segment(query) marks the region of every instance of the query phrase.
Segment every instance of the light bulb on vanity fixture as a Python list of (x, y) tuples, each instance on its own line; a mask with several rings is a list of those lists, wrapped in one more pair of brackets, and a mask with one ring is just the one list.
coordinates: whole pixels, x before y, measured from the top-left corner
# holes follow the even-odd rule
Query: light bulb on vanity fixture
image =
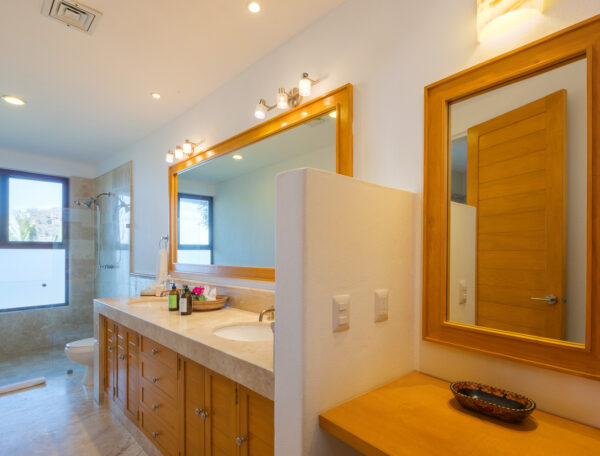
[(510, 32), (518, 32), (542, 16), (545, 6), (545, 0), (477, 0), (477, 34), (479, 43), (490, 40), (495, 40)]
[(174, 162), (174, 158), (175, 156), (172, 150), (169, 150), (166, 155), (165, 160), (168, 163), (172, 163)]
[(319, 82), (319, 80), (310, 79), (308, 73), (303, 73), (299, 82), (299, 87), (295, 87), (288, 92), (283, 88), (279, 88), (277, 95), (275, 106), (267, 106), (265, 99), (260, 99), (260, 100), (255, 110), (255, 117), (261, 120), (265, 118), (267, 112), (276, 107), (279, 109), (287, 109), (291, 107), (295, 107), (299, 105), (303, 102), (303, 98), (311, 96), (311, 87)]
[(184, 156), (184, 152), (182, 147), (178, 145), (175, 149), (174, 155), (175, 157), (175, 159), (179, 160), (183, 158)]

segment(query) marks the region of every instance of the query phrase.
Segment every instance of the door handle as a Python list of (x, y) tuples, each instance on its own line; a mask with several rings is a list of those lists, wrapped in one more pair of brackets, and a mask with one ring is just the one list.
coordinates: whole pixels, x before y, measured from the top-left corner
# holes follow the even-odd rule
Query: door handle
[(151, 379), (153, 383), (157, 383), (159, 380), (159, 378), (157, 377), (152, 377), (152, 379)]
[(551, 305), (553, 305), (557, 304), (558, 300), (558, 299), (555, 295), (549, 294), (551, 295), (548, 295), (544, 298), (531, 297), (530, 299), (536, 301), (544, 301)]
[(246, 440), (246, 438), (244, 437), (237, 437), (236, 440), (236, 444), (241, 447)]

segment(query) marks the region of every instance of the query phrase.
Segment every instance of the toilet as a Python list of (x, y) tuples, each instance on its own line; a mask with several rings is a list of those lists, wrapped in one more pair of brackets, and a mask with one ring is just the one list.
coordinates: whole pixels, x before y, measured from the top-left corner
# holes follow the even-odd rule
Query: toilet
[(87, 386), (93, 386), (93, 374), (94, 352), (94, 347), (97, 340), (93, 338), (87, 338), (67, 343), (65, 347), (65, 352), (68, 358), (76, 363), (87, 367), (85, 377), (82, 383)]

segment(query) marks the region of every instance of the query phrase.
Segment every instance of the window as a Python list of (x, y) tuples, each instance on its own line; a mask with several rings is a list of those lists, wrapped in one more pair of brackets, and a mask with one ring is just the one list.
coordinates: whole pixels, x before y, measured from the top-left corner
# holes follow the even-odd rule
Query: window
[(63, 216), (68, 205), (68, 179), (58, 177), (0, 169), (0, 311), (20, 310), (41, 307), (67, 305), (68, 301), (68, 228)]
[(179, 193), (178, 198), (178, 246), (177, 259), (179, 263), (200, 264), (212, 264), (213, 256), (213, 235), (212, 231), (213, 221), (213, 197), (207, 196)]

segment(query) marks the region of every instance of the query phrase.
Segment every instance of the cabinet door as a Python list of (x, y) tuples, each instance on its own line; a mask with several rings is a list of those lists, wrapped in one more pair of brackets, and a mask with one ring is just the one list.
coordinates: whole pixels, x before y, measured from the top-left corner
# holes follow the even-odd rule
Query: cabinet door
[(129, 418), (136, 423), (138, 422), (139, 414), (138, 415), (139, 405), (139, 337), (137, 333), (128, 329), (127, 330), (127, 384), (126, 413)]
[(239, 409), (239, 436), (241, 443), (241, 456), (268, 456), (274, 454), (274, 402), (240, 385), (238, 405)]
[(236, 443), (237, 431), (237, 405), (237, 384), (233, 381), (223, 376), (206, 369), (205, 380), (205, 404), (208, 415), (205, 421), (205, 440), (206, 456), (231, 456), (239, 454), (239, 448)]
[(182, 358), (182, 377), (183, 404), (184, 410), (183, 442), (184, 454), (187, 456), (199, 456), (204, 454), (205, 442), (205, 422), (208, 417), (207, 411), (205, 405), (205, 368), (195, 362)]
[(115, 323), (105, 317), (104, 322), (104, 329), (105, 341), (104, 345), (105, 349), (104, 356), (105, 360), (104, 367), (104, 389), (109, 398), (113, 399), (115, 391), (115, 360), (116, 346)]
[(117, 348), (116, 352), (115, 377), (115, 394), (114, 399), (118, 406), (124, 411), (126, 410), (127, 400), (127, 329), (123, 326), (116, 324), (116, 342)]

